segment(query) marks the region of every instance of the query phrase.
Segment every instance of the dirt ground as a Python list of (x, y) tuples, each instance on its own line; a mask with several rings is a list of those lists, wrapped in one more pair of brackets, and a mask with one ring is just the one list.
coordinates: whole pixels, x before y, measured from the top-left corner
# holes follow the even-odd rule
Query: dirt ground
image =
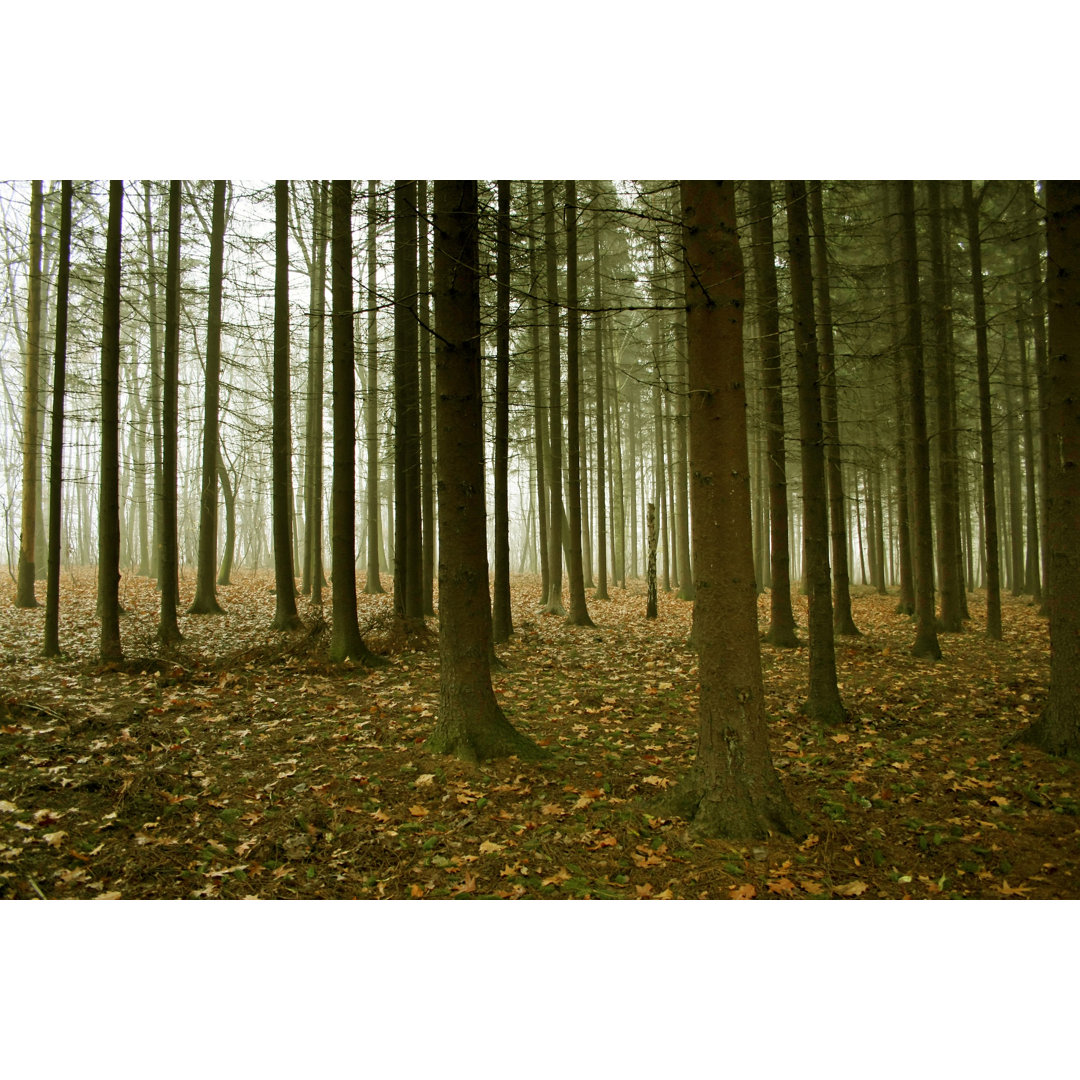
[[(394, 639), (389, 597), (359, 596), (361, 626), (388, 663), (375, 671), (329, 665), (321, 613), (298, 601), (309, 628), (289, 636), (271, 631), (273, 577), (244, 574), (219, 593), (225, 616), (180, 616), (184, 643), (165, 655), (154, 642), (158, 602), (153, 582), (126, 574), (122, 582), (124, 663), (106, 668), (98, 661), (93, 569), (63, 574), (60, 662), (41, 658), (44, 609), (16, 610), (8, 589), (0, 599), (0, 898), (687, 898), (726, 899), (1075, 898), (1080, 896), (1080, 767), (1007, 742), (1040, 710), (1049, 678), (1047, 625), (1028, 601), (1004, 597), (1004, 641), (984, 637), (982, 594), (972, 594), (970, 631), (941, 637), (945, 658), (937, 665), (908, 656), (914, 625), (895, 613), (895, 597), (855, 596), (854, 614), (863, 636), (837, 640), (839, 679), (853, 721), (841, 730), (818, 730), (798, 710), (806, 691), (807, 651), (762, 647), (774, 760), (810, 834), (747, 844), (695, 839), (682, 821), (654, 816), (651, 800), (688, 768), (696, 738), (696, 659), (686, 645), (692, 606), (661, 594), (659, 620), (646, 621), (643, 584), (589, 605), (597, 629), (576, 629), (538, 610), (539, 581), (525, 576), (514, 581), (514, 635), (492, 680), (509, 719), (551, 752), (545, 760), (470, 766), (425, 752), (438, 701), (437, 620), (427, 648), (413, 652)], [(189, 572), (181, 583), (181, 604), (190, 603), (195, 580)], [(796, 596), (797, 618), (805, 629), (805, 599)], [(768, 598), (758, 609), (765, 630)]]

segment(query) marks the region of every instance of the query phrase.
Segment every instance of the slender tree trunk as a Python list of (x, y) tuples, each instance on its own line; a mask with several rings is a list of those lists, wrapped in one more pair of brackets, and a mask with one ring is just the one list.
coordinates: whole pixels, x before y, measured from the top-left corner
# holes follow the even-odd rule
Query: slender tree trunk
[(562, 484), (562, 431), (560, 335), (555, 232), (554, 188), (553, 181), (543, 181), (543, 204), (545, 239), (546, 281), (545, 297), (548, 305), (549, 400), (550, 506), (548, 518), (550, 591), (543, 610), (558, 615), (566, 615), (562, 602), (562, 523), (563, 515)]
[(103, 662), (119, 661), (122, 657), (119, 622), (120, 538), (119, 505), (119, 388), (121, 277), (121, 238), (123, 191), (122, 181), (110, 181), (105, 271), (101, 355), (101, 484), (99, 502), (99, 566), (98, 589), (101, 620), (100, 653)]
[(42, 180), (33, 180), (31, 197), (30, 256), (28, 283), (24, 408), (23, 427), (22, 512), (15, 606), (21, 608), (32, 608), (40, 606), (35, 596), (37, 524), (39, 505), (38, 487), (40, 470), (39, 399), (40, 367), (43, 188)]
[(162, 401), (162, 498), (158, 576), (161, 601), (158, 636), (165, 645), (172, 645), (182, 640), (177, 621), (178, 587), (178, 420), (180, 306), (181, 181), (170, 181), (168, 207), (168, 251), (166, 259), (166, 298)]
[(694, 830), (704, 835), (746, 838), (805, 831), (782, 787), (771, 760), (765, 711), (752, 557), (742, 335), (744, 285), (731, 181), (681, 182), (689, 354), (690, 432), (693, 460), (694, 554), (697, 591), (694, 634), (699, 647), (700, 687), (700, 724), (696, 756), (690, 769), (664, 802), (672, 811), (690, 820)]
[(594, 485), (597, 507), (597, 584), (594, 600), (608, 600), (607, 579), (607, 528), (605, 499), (606, 495), (604, 365), (602, 319), (603, 294), (601, 270), (601, 219), (599, 214), (593, 214), (593, 302), (595, 310), (593, 317), (596, 397), (596, 469)]
[(828, 489), (834, 606), (834, 630), (840, 635), (858, 635), (859, 631), (852, 618), (849, 580), (848, 547), (839, 426), (839, 411), (835, 364), (835, 351), (827, 242), (825, 231), (821, 181), (810, 184), (811, 213), (814, 235), (814, 258), (821, 338), (820, 354), (823, 422)]
[(676, 449), (676, 538), (677, 542), (679, 587), (677, 597), (682, 600), (693, 601), (696, 594), (690, 542), (690, 514), (688, 488), (689, 480), (689, 455), (688, 422), (689, 412), (687, 368), (685, 359), (677, 354), (676, 362), (679, 373), (677, 384), (679, 388), (676, 400), (675, 427)]
[(332, 236), (331, 241), (332, 285), (333, 413), (332, 543), (331, 548), (332, 614), (330, 657), (337, 664), (348, 658), (370, 665), (374, 659), (364, 643), (358, 626), (355, 560), (355, 367), (352, 273), (352, 189), (350, 180), (334, 180), (332, 184)]
[(221, 614), (222, 610), (217, 600), (215, 588), (217, 565), (219, 413), (221, 351), (222, 291), (225, 219), (225, 180), (215, 180), (213, 184), (209, 279), (209, 306), (205, 352), (204, 417), (202, 452), (202, 469), (196, 590), (188, 614)]
[(657, 604), (657, 534), (656, 505), (652, 502), (648, 502), (646, 510), (646, 515), (648, 538), (647, 569), (647, 596), (646, 619), (656, 619), (658, 615)]
[(565, 207), (567, 242), (567, 475), (569, 531), (568, 569), (569, 589), (569, 611), (567, 620), (570, 625), (594, 626), (587, 609), (583, 565), (580, 430), (579, 426), (580, 416), (580, 319), (578, 289), (577, 213), (576, 181), (569, 180), (565, 187)]
[(1039, 430), (1039, 480), (1043, 497), (1040, 501), (1040, 548), (1042, 565), (1040, 614), (1048, 615), (1050, 590), (1047, 504), (1049, 445), (1046, 419), (1048, 406), (1047, 346), (1045, 328), (1045, 281), (1041, 268), (1040, 245), (1035, 220), (1033, 197), (1029, 196), (1027, 214), (1031, 227), (1031, 234), (1028, 244), (1028, 270), (1031, 282), (1032, 309), (1032, 323), (1034, 335), (1034, 359), (1036, 375), (1037, 401), (1040, 419)]
[(1080, 758), (1080, 420), (1075, 403), (1080, 399), (1080, 181), (1046, 181), (1045, 186), (1047, 213), (1047, 294), (1049, 322), (1049, 356), (1047, 430), (1052, 453), (1047, 463), (1047, 516), (1050, 556), (1050, 687), (1042, 716), (1020, 735), (1021, 739), (1052, 754)]
[(296, 609), (296, 590), (291, 539), (292, 508), (290, 494), (291, 454), (290, 417), (288, 254), (288, 181), (278, 180), (275, 186), (275, 260), (272, 477), (272, 508), (276, 594), (276, 608), (271, 628), (282, 631), (295, 629), (302, 625)]
[(826, 492), (823, 426), (819, 381), (821, 377), (817, 354), (806, 185), (803, 181), (786, 181), (792, 300), (798, 383), (802, 471), (805, 578), (809, 602), (809, 695), (803, 709), (812, 719), (829, 724), (841, 723), (847, 716), (837, 686), (829, 564), (828, 515)]
[(151, 373), (150, 378), (150, 407), (153, 435), (153, 519), (151, 545), (152, 558), (150, 570), (152, 576), (160, 578), (159, 568), (161, 549), (161, 532), (163, 505), (162, 416), (162, 362), (157, 299), (157, 271), (154, 254), (154, 236), (151, 205), (151, 183), (144, 180), (145, 229), (147, 248), (147, 278)]
[(223, 555), (217, 581), (219, 587), (230, 585), (236, 547), (236, 505), (235, 494), (223, 456), (219, 451), (217, 466), (225, 513), (225, 542)]
[(44, 654), (51, 657), (60, 655), (58, 622), (60, 581), (63, 438), (66, 368), (67, 336), (73, 189), (72, 180), (63, 180), (62, 193), (57, 290), (50, 464), (48, 556), (44, 640)]
[(770, 181), (752, 181), (750, 185), (751, 211), (751, 229), (756, 283), (758, 331), (761, 343), (763, 388), (765, 405), (769, 488), (770, 545), (771, 557), (770, 624), (765, 640), (776, 646), (793, 648), (798, 646), (790, 592), (790, 560), (788, 542), (788, 514), (783, 393), (781, 367), (779, 310), (774, 246), (772, 190)]
[(963, 196), (970, 254), (976, 340), (976, 355), (978, 376), (982, 465), (987, 602), (987, 633), (992, 639), (1000, 640), (1002, 636), (997, 509), (989, 369), (989, 358), (978, 212), (971, 181), (963, 181)]
[[(1019, 366), (1023, 439), (1025, 463), (1026, 536), (1026, 554), (1024, 574), (1024, 591), (1037, 602), (1041, 602), (1041, 582), (1039, 568), (1040, 553), (1038, 520), (1039, 510), (1036, 489), (1037, 463), (1031, 405), (1030, 377), (1027, 346), (1027, 328), (1025, 320), (1021, 319), (1018, 323)], [(1018, 309), (1023, 311), (1022, 297), (1018, 303)]]
[(493, 639), (495, 643), (506, 643), (513, 631), (509, 575), (510, 571), (508, 487), (510, 315), (510, 181), (500, 179), (498, 183), (497, 235), (496, 366), (494, 472), (494, 558)]
[(439, 597), (440, 702), (437, 723), (427, 745), (429, 752), (451, 754), (471, 762), (517, 754), (520, 758), (540, 756), (539, 748), (510, 724), (495, 698), (490, 679), (491, 627), (486, 540), (481, 387), (478, 220), (477, 186), (475, 181), (436, 181), (434, 185), (435, 241), (433, 276), (436, 328), (437, 460), (439, 495)]
[(367, 540), (367, 568), (364, 592), (368, 594), (380, 594), (384, 592), (380, 578), (380, 525), (378, 419), (378, 358), (376, 274), (377, 270), (377, 190), (375, 180), (370, 180), (368, 186), (367, 229), (367, 291), (368, 327), (365, 421), (367, 479), (366, 508), (368, 525)]
[(421, 497), (422, 533), (422, 592), (423, 614), (430, 617), (435, 614), (433, 601), (434, 581), (434, 557), (436, 526), (434, 505), (431, 366), (429, 255), (429, 221), (427, 181), (421, 180), (417, 184), (417, 201), (419, 232), (419, 264), (418, 301), (419, 323)]
[(544, 413), (540, 342), (540, 320), (537, 296), (539, 279), (536, 256), (535, 229), (533, 211), (534, 207), (531, 181), (526, 181), (526, 199), (528, 221), (529, 313), (531, 346), (533, 359), (532, 366), (536, 493), (538, 519), (541, 584), (541, 605), (546, 604), (550, 591), (550, 551), (547, 509), (547, 451), (543, 420)]
[(926, 420), (925, 383), (915, 219), (914, 185), (912, 181), (900, 181), (902, 267), (905, 307), (905, 344), (911, 411), (911, 458), (913, 491), (916, 604), (915, 609), (917, 623), (916, 638), (912, 648), (913, 655), (937, 660), (942, 657), (936, 630), (934, 599), (934, 562), (930, 483), (930, 454)]

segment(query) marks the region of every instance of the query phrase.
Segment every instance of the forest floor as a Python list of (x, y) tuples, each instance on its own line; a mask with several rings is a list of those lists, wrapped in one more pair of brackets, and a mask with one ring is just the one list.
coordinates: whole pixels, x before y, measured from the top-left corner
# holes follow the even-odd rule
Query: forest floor
[[(692, 606), (662, 593), (659, 620), (647, 621), (641, 584), (589, 605), (597, 629), (578, 629), (538, 610), (539, 580), (525, 577), (513, 581), (515, 637), (498, 651), (505, 665), (492, 679), (511, 722), (551, 751), (540, 763), (507, 760), (476, 767), (425, 752), (439, 698), (436, 634), (424, 650), (410, 651), (394, 640), (389, 596), (359, 596), (361, 626), (388, 663), (374, 671), (328, 664), (325, 632), (274, 633), (272, 576), (242, 574), (219, 594), (225, 616), (180, 616), (183, 645), (167, 655), (156, 646), (157, 595), (152, 581), (126, 575), (121, 582), (123, 663), (107, 667), (99, 662), (94, 570), (63, 574), (60, 661), (42, 659), (44, 609), (16, 610), (8, 589), (0, 599), (0, 898), (784, 898), (1080, 898), (1080, 766), (1007, 741), (1039, 712), (1048, 683), (1048, 627), (1029, 601), (1004, 597), (1004, 641), (985, 638), (983, 595), (972, 593), (970, 631), (941, 637), (945, 660), (935, 664), (910, 657), (913, 624), (895, 613), (895, 597), (856, 595), (853, 614), (864, 635), (836, 642), (839, 677), (852, 720), (840, 730), (821, 730), (799, 712), (806, 690), (807, 652), (761, 646), (774, 761), (810, 834), (749, 844), (696, 839), (683, 821), (655, 816), (651, 800), (684, 773), (694, 753), (697, 719), (696, 660), (686, 643)], [(297, 604), (309, 626), (326, 626), (302, 598)], [(190, 572), (181, 584), (181, 604), (190, 603), (194, 582)], [(767, 593), (758, 607), (763, 633), (769, 616)], [(805, 598), (795, 597), (798, 621), (805, 628)]]

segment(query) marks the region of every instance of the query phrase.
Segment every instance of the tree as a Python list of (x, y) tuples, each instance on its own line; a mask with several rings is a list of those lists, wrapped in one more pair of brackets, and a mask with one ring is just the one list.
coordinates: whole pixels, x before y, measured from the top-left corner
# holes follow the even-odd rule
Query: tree
[(550, 550), (547, 505), (547, 451), (544, 421), (545, 416), (540, 343), (540, 322), (538, 294), (539, 271), (537, 267), (535, 229), (533, 221), (532, 181), (526, 181), (526, 202), (529, 221), (528, 236), (529, 304), (529, 324), (531, 329), (532, 371), (535, 469), (538, 534), (541, 576), (540, 605), (546, 604), (549, 596), (551, 579), (550, 568)]
[(840, 723), (847, 717), (837, 686), (829, 560), (829, 538), (820, 383), (821, 375), (817, 353), (806, 188), (804, 181), (786, 181), (791, 285), (799, 404), (802, 471), (805, 580), (808, 588), (809, 658), (809, 694), (803, 710), (812, 718), (826, 724)]
[(39, 406), (41, 313), (42, 245), (42, 180), (33, 180), (31, 196), (30, 256), (25, 347), (26, 354), (23, 432), (22, 511), (15, 605), (21, 608), (39, 607), (34, 588), (36, 573), (35, 556), (37, 515), (39, 511), (38, 487), (40, 470)]
[(814, 235), (814, 263), (819, 307), (821, 387), (831, 541), (834, 623), (835, 632), (842, 635), (859, 635), (852, 616), (849, 585), (848, 546), (839, 425), (839, 411), (835, 364), (835, 350), (828, 250), (825, 230), (821, 182), (810, 185), (810, 206)]
[(273, 380), (272, 401), (273, 421), (272, 444), (272, 517), (276, 602), (271, 628), (282, 631), (294, 630), (302, 625), (296, 607), (296, 588), (291, 545), (290, 448), (289, 303), (288, 244), (288, 181), (278, 180), (275, 184), (275, 266)]
[(219, 417), (222, 305), (222, 286), (224, 254), (225, 208), (226, 181), (217, 179), (213, 185), (210, 250), (209, 285), (209, 304), (206, 342), (204, 392), (204, 419), (202, 453), (202, 480), (200, 505), (198, 555), (195, 596), (188, 614), (222, 614), (216, 595), (218, 499)]
[(72, 181), (65, 179), (62, 183), (56, 313), (55, 347), (51, 433), (48, 557), (44, 641), (45, 656), (56, 656), (60, 654), (58, 623), (59, 619), (59, 601), (63, 459), (63, 437), (66, 367), (73, 187)]
[(367, 229), (367, 289), (368, 331), (365, 406), (365, 446), (367, 469), (366, 485), (367, 535), (367, 568), (364, 592), (368, 594), (380, 594), (384, 592), (380, 578), (380, 540), (378, 420), (378, 356), (376, 275), (377, 237), (377, 182), (370, 180), (368, 186)]
[(1047, 216), (1048, 404), (1046, 419), (1051, 453), (1047, 462), (1047, 518), (1050, 596), (1050, 687), (1042, 714), (1020, 737), (1023, 741), (1054, 754), (1080, 759), (1080, 416), (1075, 405), (1080, 398), (1080, 181), (1046, 181), (1045, 186)]
[(331, 548), (332, 607), (331, 661), (340, 662), (349, 657), (369, 665), (375, 659), (364, 643), (358, 626), (355, 563), (355, 366), (352, 278), (352, 190), (350, 180), (334, 180), (332, 186), (332, 229), (331, 250), (332, 272), (333, 418), (332, 540)]
[(436, 181), (434, 185), (435, 239), (433, 286), (436, 324), (437, 464), (438, 480), (440, 705), (435, 729), (427, 744), (430, 751), (476, 761), (512, 755), (538, 757), (539, 748), (510, 724), (495, 698), (490, 679), (491, 627), (485, 521), (481, 387), (478, 222), (477, 181)]
[(176, 644), (182, 639), (177, 622), (178, 594), (178, 562), (177, 491), (180, 293), (181, 181), (170, 181), (168, 213), (168, 251), (166, 259), (166, 299), (164, 352), (162, 386), (162, 469), (161, 526), (159, 532), (158, 576), (160, 592), (160, 611), (158, 637), (166, 645)]
[(694, 567), (696, 577), (695, 635), (699, 649), (700, 723), (696, 755), (692, 766), (665, 801), (672, 811), (690, 820), (695, 831), (710, 836), (754, 838), (776, 831), (799, 834), (803, 829), (781, 785), (770, 756), (765, 714), (752, 551), (742, 335), (744, 292), (742, 259), (737, 240), (733, 186), (730, 181), (681, 181), (688, 336)]
[(558, 615), (566, 615), (562, 602), (562, 521), (564, 514), (562, 495), (562, 433), (560, 331), (555, 230), (554, 185), (552, 181), (543, 181), (543, 205), (545, 260), (545, 299), (548, 306), (548, 342), (549, 462), (548, 477), (550, 496), (548, 529), (550, 592), (544, 607), (545, 611)]
[(942, 657), (935, 624), (933, 538), (930, 495), (930, 457), (926, 418), (924, 365), (915, 222), (914, 186), (913, 181), (900, 181), (902, 272), (905, 308), (904, 350), (906, 354), (910, 411), (911, 474), (913, 486), (913, 508), (915, 549), (916, 638), (912, 648), (913, 655), (936, 660)]
[(567, 488), (569, 507), (568, 577), (570, 606), (567, 620), (571, 625), (594, 626), (588, 613), (585, 592), (582, 552), (582, 521), (579, 384), (580, 380), (580, 313), (578, 309), (577, 199), (575, 181), (565, 181), (567, 249)]
[(963, 181), (963, 199), (969, 248), (974, 309), (982, 462), (983, 497), (987, 606), (987, 635), (998, 641), (1002, 637), (997, 507), (994, 458), (986, 310), (983, 279), (981, 238), (979, 227), (979, 203), (986, 189), (982, 189), (979, 200), (974, 199), (972, 181)]
[(493, 639), (495, 643), (507, 642), (513, 630), (511, 609), (508, 486), (510, 328), (510, 181), (500, 180), (497, 185), (496, 258), (497, 297), (496, 302), (496, 370), (494, 467), (494, 530)]
[(601, 316), (603, 297), (601, 269), (601, 227), (602, 217), (598, 211), (593, 211), (593, 302), (594, 312), (592, 317), (596, 391), (596, 479), (595, 483), (597, 510), (597, 583), (594, 600), (608, 600), (607, 581), (607, 530), (605, 496), (605, 420), (603, 336)]
[(419, 180), (417, 186), (417, 203), (419, 228), (418, 305), (419, 341), (421, 494), (422, 540), (422, 599), (424, 616), (435, 615), (433, 600), (434, 578), (435, 519), (433, 471), (431, 365), (429, 235), (428, 190), (427, 181)]
[(100, 654), (104, 662), (119, 661), (122, 657), (119, 622), (120, 536), (119, 507), (119, 378), (120, 356), (121, 256), (123, 184), (119, 180), (110, 182), (101, 346), (101, 471), (98, 592), (101, 618)]
[(765, 640), (776, 646), (794, 648), (798, 644), (790, 593), (788, 533), (789, 527), (788, 515), (783, 392), (781, 366), (779, 307), (772, 221), (773, 215), (771, 181), (750, 182), (751, 212), (751, 230), (757, 291), (758, 333), (761, 344), (769, 486), (770, 548), (770, 624)]

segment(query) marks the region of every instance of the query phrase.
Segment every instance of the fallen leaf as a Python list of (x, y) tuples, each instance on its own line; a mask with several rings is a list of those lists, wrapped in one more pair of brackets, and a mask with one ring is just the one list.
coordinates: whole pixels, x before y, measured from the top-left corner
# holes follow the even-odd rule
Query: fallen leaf
[(503, 851), (506, 845), (484, 840), (479, 846), (479, 852), (482, 854), (497, 853)]
[(775, 881), (768, 882), (767, 887), (769, 891), (782, 896), (789, 896), (794, 894), (795, 888), (795, 884), (785, 876)]
[(546, 886), (551, 885), (560, 886), (571, 878), (570, 872), (565, 868), (560, 868), (557, 872), (541, 881), (541, 886)]
[(737, 900), (748, 900), (753, 899), (757, 896), (757, 891), (754, 885), (749, 883), (738, 886), (732, 886), (730, 899)]
[(1022, 897), (1031, 892), (1031, 888), (1023, 885), (1014, 887), (1009, 885), (1006, 879), (1000, 886), (995, 885), (991, 887), (997, 890), (1005, 897), (1014, 897), (1018, 896)]
[(427, 786), (432, 784), (435, 778), (435, 774), (422, 774), (416, 777), (415, 784), (417, 786)]
[(57, 847), (67, 838), (68, 834), (65, 830), (44, 834), (43, 840), (50, 846)]
[(430, 811), (425, 807), (418, 805), (414, 805), (409, 808), (410, 815), (417, 817), (424, 817), (429, 815)]
[(833, 892), (840, 896), (858, 897), (870, 887), (864, 882), (857, 880), (841, 886), (833, 886)]

